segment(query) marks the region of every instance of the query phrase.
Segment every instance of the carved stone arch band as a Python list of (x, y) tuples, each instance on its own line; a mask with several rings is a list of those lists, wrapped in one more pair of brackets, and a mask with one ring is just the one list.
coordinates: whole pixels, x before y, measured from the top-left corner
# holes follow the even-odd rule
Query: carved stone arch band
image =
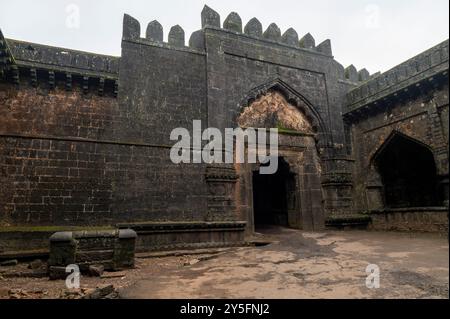
[[(262, 98), (266, 96), (277, 99), (284, 99), (287, 105), (294, 108), (302, 114), (302, 116), (297, 118), (297, 123), (290, 123), (292, 127), (288, 127), (286, 128), (305, 133), (309, 133), (315, 136), (318, 141), (321, 145), (328, 145), (328, 131), (320, 115), (310, 102), (306, 98), (280, 79), (276, 78), (269, 81), (251, 90), (247, 95), (240, 103), (241, 108), (236, 121), (240, 126), (245, 126), (245, 123), (242, 124), (243, 116), (248, 116), (248, 107)], [(284, 119), (288, 121), (291, 118), (296, 116), (292, 110), (287, 110), (286, 114), (284, 114)], [(268, 111), (267, 108), (263, 110)]]

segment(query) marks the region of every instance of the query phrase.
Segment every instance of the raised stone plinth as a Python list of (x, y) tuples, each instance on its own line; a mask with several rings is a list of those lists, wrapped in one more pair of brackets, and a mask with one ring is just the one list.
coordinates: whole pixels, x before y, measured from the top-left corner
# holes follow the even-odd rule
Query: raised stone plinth
[(151, 222), (147, 223), (119, 224), (118, 228), (129, 228), (134, 230), (138, 233), (138, 238), (136, 244), (136, 250), (139, 252), (145, 252), (181, 249), (212, 248), (238, 246), (243, 245), (245, 241), (245, 232), (246, 222), (167, 222), (163, 223)]
[(419, 208), (388, 209), (370, 212), (371, 220), (372, 220), (371, 229), (381, 231), (393, 231), (416, 232), (437, 233), (448, 234), (448, 207), (421, 207)]
[(50, 269), (75, 264), (79, 266), (82, 272), (88, 271), (90, 265), (102, 265), (105, 270), (110, 270), (115, 271), (134, 267), (135, 242), (138, 235), (133, 230), (127, 229), (121, 230), (99, 231), (65, 232), (54, 233), (50, 238), (50, 258), (48, 262)]

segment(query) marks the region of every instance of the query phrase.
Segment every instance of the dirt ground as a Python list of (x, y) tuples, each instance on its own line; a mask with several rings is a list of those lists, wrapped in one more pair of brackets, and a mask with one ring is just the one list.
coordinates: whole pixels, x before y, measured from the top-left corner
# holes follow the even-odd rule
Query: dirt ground
[(159, 254), (138, 254), (135, 263), (135, 269), (118, 272), (105, 272), (102, 277), (93, 277), (82, 275), (80, 281), (80, 289), (67, 289), (64, 280), (51, 280), (47, 277), (42, 278), (14, 277), (9, 277), (5, 274), (34, 273), (29, 268), (29, 262), (23, 262), (13, 267), (0, 267), (0, 299), (80, 299), (88, 292), (100, 287), (104, 287), (112, 284), (117, 291), (140, 281), (145, 278), (151, 278), (162, 275), (166, 270), (174, 270), (189, 266), (194, 262), (214, 257), (225, 250), (217, 250), (202, 254), (201, 251), (193, 255), (185, 255), (181, 252), (177, 253)]
[[(239, 248), (217, 257), (185, 268), (169, 270), (158, 276), (141, 280), (121, 291), (122, 298), (172, 298), (176, 299), (195, 298), (274, 298), (279, 299), (332, 298), (448, 298), (449, 276), (449, 247), (447, 238), (430, 235), (368, 232), (360, 231), (315, 233), (307, 233), (286, 229), (268, 229), (263, 232), (275, 242), (271, 246)], [(368, 289), (366, 285), (366, 269), (369, 264), (376, 264), (380, 269), (380, 289)]]
[[(272, 243), (266, 246), (197, 251), (193, 256), (184, 253), (156, 254), (140, 254), (136, 260), (136, 269), (118, 273), (106, 273), (103, 278), (81, 277), (81, 290), (67, 290), (64, 281), (50, 281), (46, 278), (4, 278), (1, 273), (14, 271), (18, 272), (27, 268), (27, 263), (13, 267), (0, 267), (0, 298), (66, 298), (73, 299), (80, 298), (87, 291), (106, 285), (114, 285), (120, 298), (157, 299), (234, 298), (281, 298), (285, 299), (312, 298), (448, 298), (449, 276), (449, 247), (447, 238), (434, 235), (368, 232), (360, 231), (310, 233), (280, 228), (270, 228), (261, 231), (258, 241)], [(376, 264), (380, 270), (380, 288), (368, 289), (366, 285), (366, 267), (370, 264)]]

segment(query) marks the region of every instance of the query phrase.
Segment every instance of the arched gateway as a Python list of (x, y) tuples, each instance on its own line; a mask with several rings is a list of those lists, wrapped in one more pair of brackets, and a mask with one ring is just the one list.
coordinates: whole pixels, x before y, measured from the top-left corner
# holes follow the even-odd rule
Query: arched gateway
[(321, 168), (317, 147), (318, 139), (321, 129), (321, 120), (315, 116), (308, 102), (296, 95), (295, 99), (286, 92), (286, 86), (278, 84), (264, 90), (258, 90), (259, 94), (244, 108), (236, 121), (241, 128), (255, 128), (261, 129), (279, 128), (278, 171), (272, 175), (260, 175), (260, 169), (263, 163), (249, 164), (237, 164), (236, 170), (240, 177), (238, 183), (238, 206), (242, 216), (249, 224), (249, 231), (253, 231), (258, 225), (278, 225), (307, 230), (319, 230), (324, 228), (324, 217), (320, 176)]

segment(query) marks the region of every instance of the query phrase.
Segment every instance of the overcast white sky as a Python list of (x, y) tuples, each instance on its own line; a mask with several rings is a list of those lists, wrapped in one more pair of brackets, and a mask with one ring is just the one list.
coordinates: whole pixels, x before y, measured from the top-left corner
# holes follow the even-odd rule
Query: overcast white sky
[[(147, 23), (156, 19), (163, 25), (166, 39), (171, 26), (179, 24), (185, 29), (187, 41), (193, 31), (200, 29), (200, 13), (205, 3), (219, 12), (223, 21), (231, 11), (239, 12), (244, 24), (253, 17), (257, 17), (262, 23), (264, 28), (274, 21), (283, 31), (292, 26), (299, 33), (300, 37), (309, 32), (315, 37), (317, 44), (326, 39), (331, 39), (335, 59), (345, 66), (353, 64), (359, 69), (366, 67), (371, 73), (386, 70), (441, 42), (449, 37), (449, 0), (272, 0), (94, 0), (0, 0), (0, 27), (6, 37), (74, 49), (119, 56), (123, 14), (127, 13), (140, 20), (142, 33), (145, 33)], [(79, 10), (79, 20), (75, 19)]]

